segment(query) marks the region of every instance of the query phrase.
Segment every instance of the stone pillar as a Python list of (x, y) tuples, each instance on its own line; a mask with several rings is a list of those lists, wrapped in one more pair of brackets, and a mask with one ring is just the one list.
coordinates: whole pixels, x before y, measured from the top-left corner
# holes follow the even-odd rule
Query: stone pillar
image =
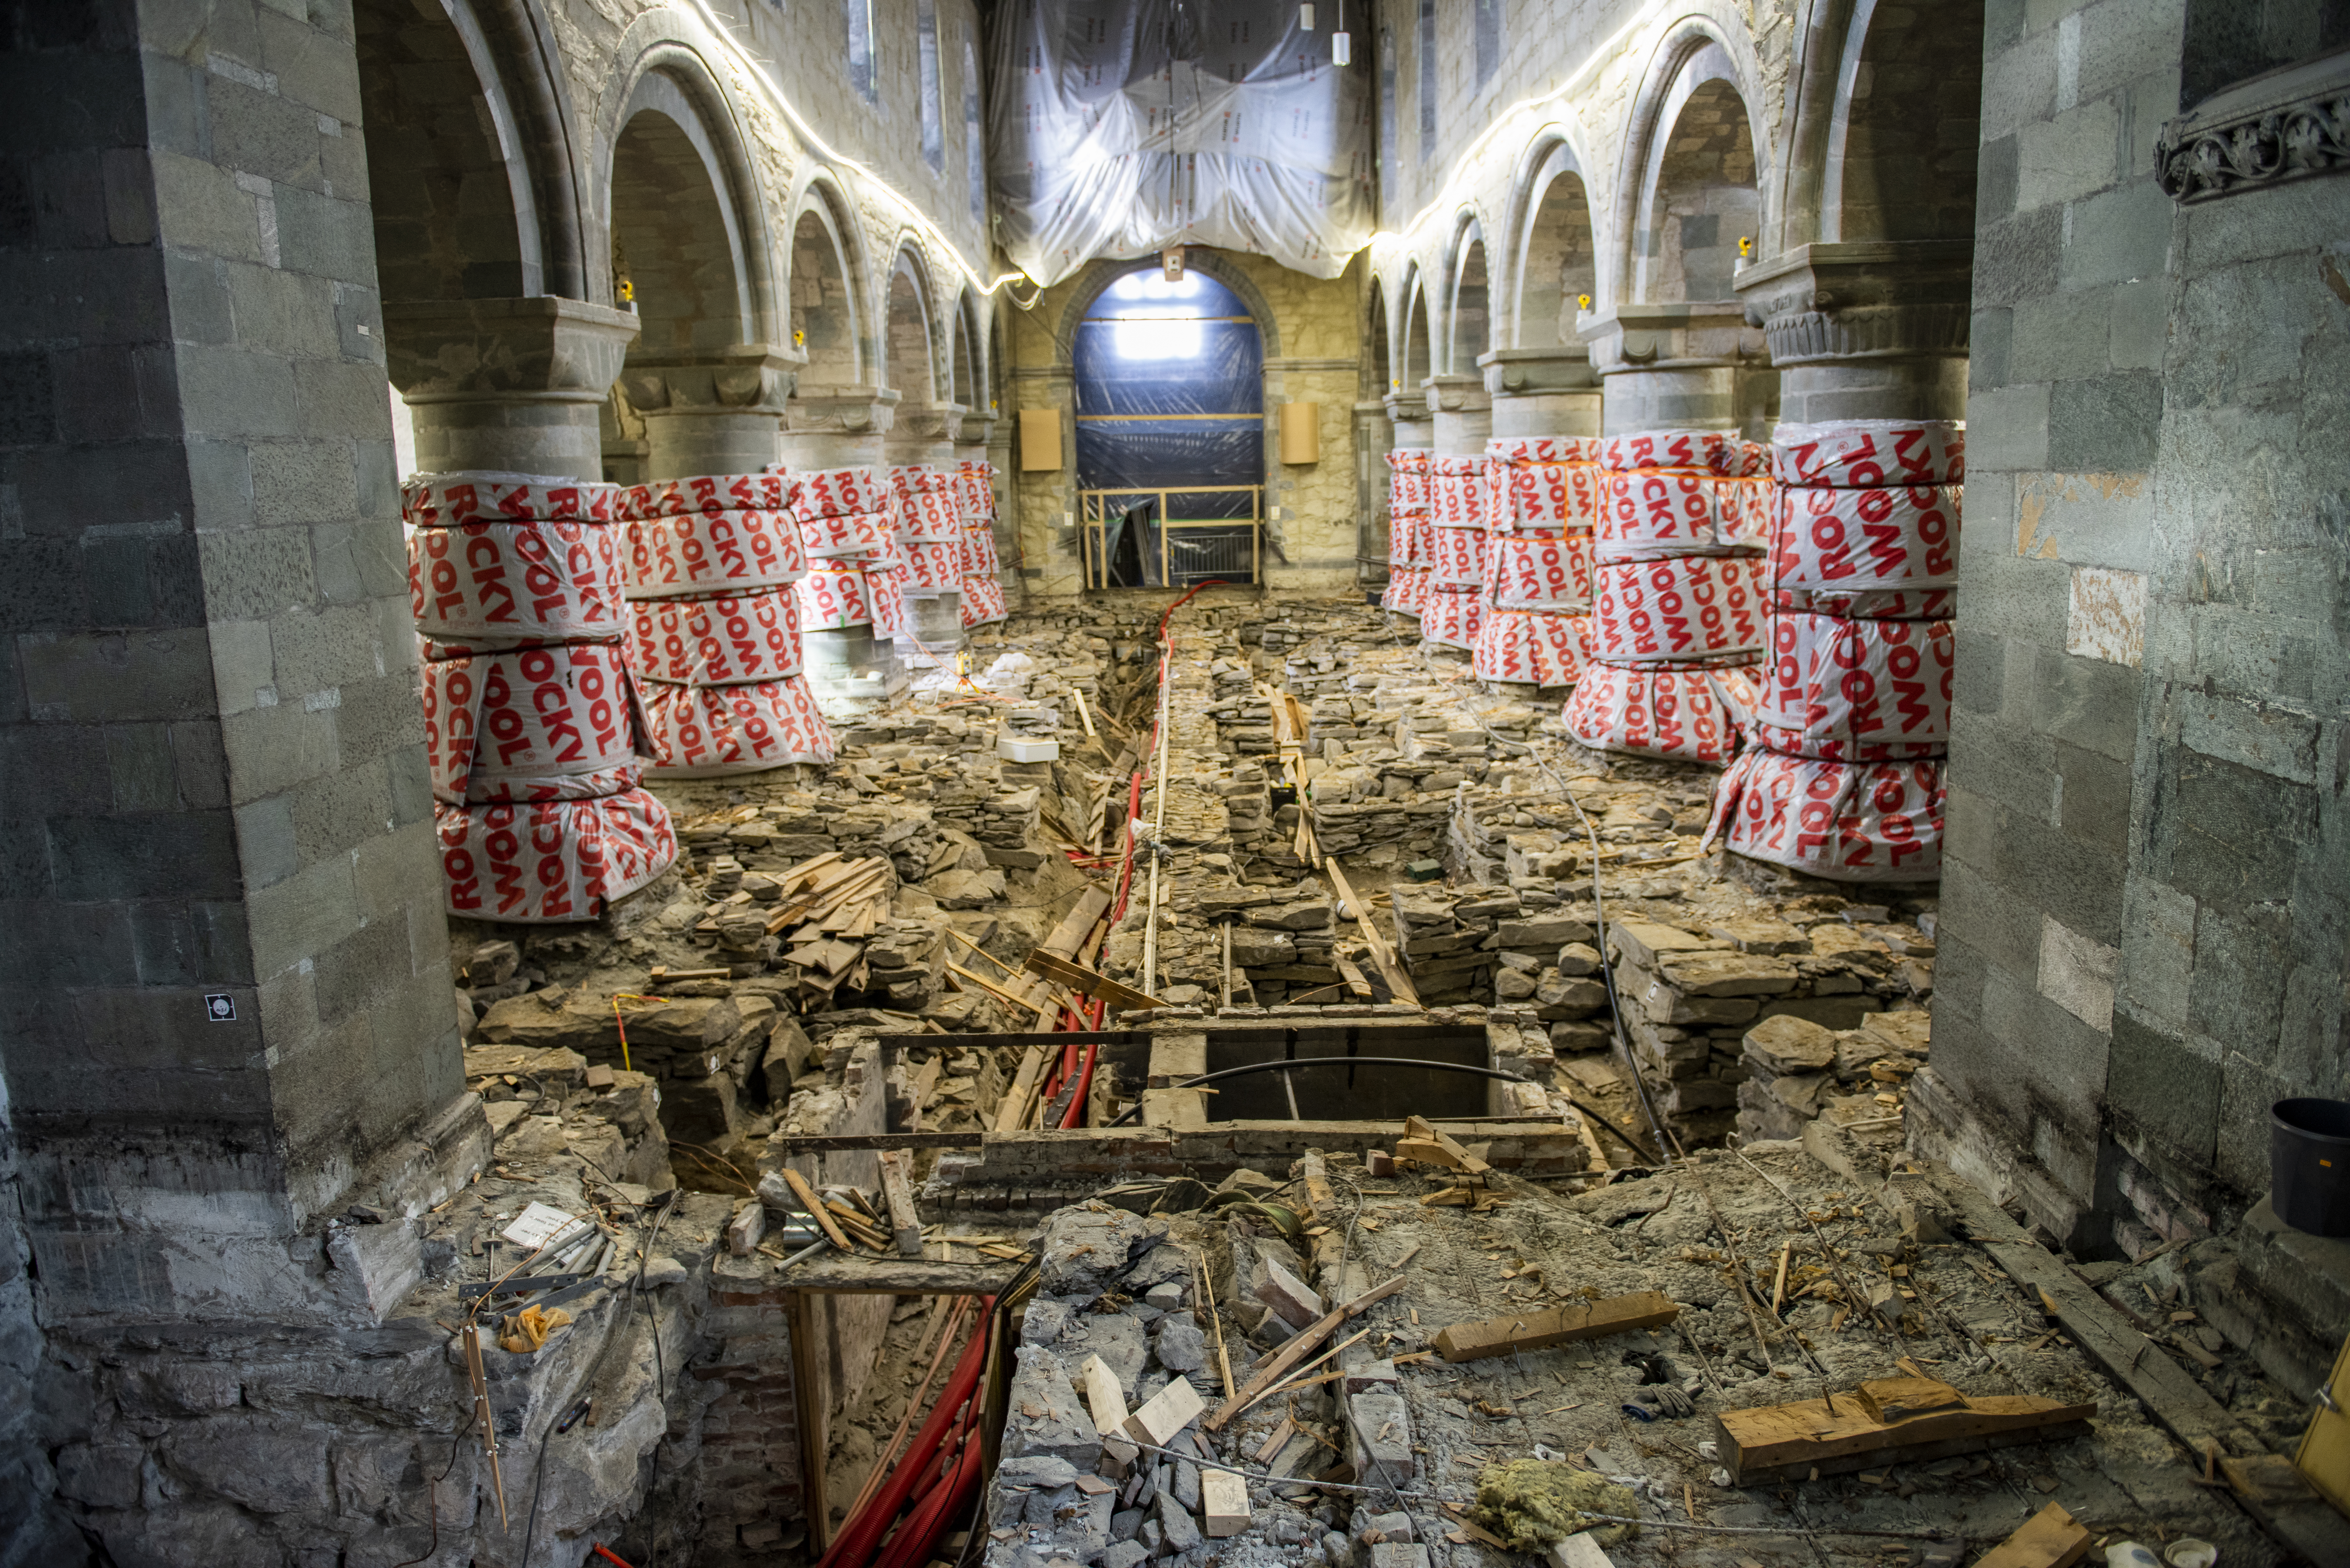
[[(0, 887), (9, 1023), (0, 1041), (14, 1193), (47, 1330), (136, 1323), (158, 1345), (190, 1320), (325, 1324), (361, 1335), (418, 1278), (418, 1215), (463, 1184), (488, 1154), (487, 1123), (464, 1084), (408, 606), (370, 210), (358, 128), (339, 120), (359, 99), (348, 8), (271, 13), (273, 76), (221, 62), (255, 50), (252, 12), (104, 7), (9, 57), (10, 80), (50, 82), (89, 111), (23, 117), (8, 151), (16, 167), (42, 173), (39, 218), (0, 237), (18, 293), (0, 333), (6, 365), (9, 622), (0, 644), (0, 773), (7, 869)], [(9, 1390), (38, 1351), (1, 1295)], [(595, 470), (598, 390), (580, 404), (574, 451)], [(362, 1201), (386, 1223), (330, 1223)]]
[(892, 426), (884, 442), (885, 459), (892, 466), (910, 465), (927, 466), (951, 470), (955, 465), (961, 425), (968, 410), (961, 404), (899, 404), (896, 410)]
[(383, 306), (390, 379), (411, 410), (419, 472), (494, 471), (598, 481), (602, 478), (603, 408), (639, 324), (631, 312), (553, 296), (386, 303)]
[(1392, 431), (1390, 450), (1434, 450), (1434, 420), (1422, 395), (1409, 397), (1391, 392), (1382, 401)]
[(785, 407), (784, 460), (793, 472), (886, 464), (885, 441), (893, 423), (899, 393), (879, 387), (810, 385), (803, 381)]
[(1495, 439), (1550, 436), (1596, 436), (1601, 433), (1602, 399), (1599, 377), (1592, 370), (1588, 350), (1578, 348), (1493, 350), (1478, 358), (1492, 404), (1491, 436)]
[(1440, 375), (1430, 377), (1422, 383), (1433, 425), (1434, 449), (1440, 455), (1482, 455), (1492, 433), (1492, 400), (1486, 389), (1482, 376)]
[(1076, 469), (1074, 369), (1067, 362), (1038, 366), (1014, 366), (1009, 372), (1009, 400), (1024, 417), (1029, 410), (1053, 409), (1060, 415), (1062, 468), (1057, 471), (1028, 471), (1018, 466), (1023, 455), (1016, 440), (1005, 459), (1011, 521), (1020, 544), (1013, 557), (1021, 561), (1024, 592), (1050, 597), (1078, 594), (1085, 587)]
[(1603, 382), (1603, 434), (1668, 429), (1738, 430), (1752, 440), (1763, 439), (1776, 412), (1776, 383), (1761, 329), (1750, 327), (1739, 306), (1724, 304), (1627, 305), (1580, 318), (1576, 334), (1589, 348), (1591, 368)]
[(662, 480), (709, 474), (756, 474), (777, 462), (783, 413), (795, 379), (795, 365), (767, 345), (743, 345), (720, 351), (674, 358), (630, 357), (620, 378), (629, 403), (645, 421), (645, 479)]
[(1381, 400), (1357, 400), (1352, 407), (1357, 475), (1357, 582), (1388, 556), (1391, 524), (1389, 485), (1386, 453), (1397, 444), (1387, 404)]
[(1781, 372), (1780, 417), (1789, 423), (1813, 424), (1840, 420), (1961, 420), (1965, 417), (1972, 259), (1971, 241), (1811, 244), (1738, 274), (1747, 324), (1765, 331), (1773, 364)]

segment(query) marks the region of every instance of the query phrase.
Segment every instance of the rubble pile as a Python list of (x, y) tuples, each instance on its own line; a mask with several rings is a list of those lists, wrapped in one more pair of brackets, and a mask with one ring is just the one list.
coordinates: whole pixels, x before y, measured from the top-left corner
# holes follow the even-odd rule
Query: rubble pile
[(1789, 1012), (1763, 1019), (1745, 1034), (1741, 1060), (1748, 1076), (1739, 1085), (1737, 1129), (1742, 1141), (1799, 1138), (1806, 1123), (1826, 1114), (1844, 1126), (1890, 1121), (1900, 1115), (1901, 1087), (1926, 1063), (1928, 1014), (1920, 1010), (1865, 1014), (1858, 1028), (1837, 1031)]

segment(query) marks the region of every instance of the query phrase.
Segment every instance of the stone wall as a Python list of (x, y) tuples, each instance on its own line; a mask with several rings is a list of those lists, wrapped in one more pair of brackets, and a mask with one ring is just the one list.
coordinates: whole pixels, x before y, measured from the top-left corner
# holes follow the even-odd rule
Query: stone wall
[(2338, 441), (2350, 292), (2336, 257), (2348, 184), (2327, 178), (2177, 204), (2157, 181), (2156, 137), (2180, 109), (2182, 6), (2107, 4), (1993, 10), (1986, 52), (1966, 541), (1934, 1072), (1940, 1124), (1929, 1141), (2080, 1247), (2131, 1250), (2230, 1226), (2268, 1184), (2267, 1105), (2285, 1094), (2342, 1092), (2345, 899), (2340, 715), (2350, 681), (2341, 636), (2345, 463)]

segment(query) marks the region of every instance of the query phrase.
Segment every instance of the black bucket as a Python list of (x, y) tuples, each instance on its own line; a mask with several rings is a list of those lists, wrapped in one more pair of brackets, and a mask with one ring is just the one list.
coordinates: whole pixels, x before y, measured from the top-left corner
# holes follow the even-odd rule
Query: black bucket
[(2350, 1102), (2321, 1097), (2300, 1097), (2276, 1101), (2272, 1109), (2272, 1207), (2283, 1225), (2324, 1237), (2350, 1237)]

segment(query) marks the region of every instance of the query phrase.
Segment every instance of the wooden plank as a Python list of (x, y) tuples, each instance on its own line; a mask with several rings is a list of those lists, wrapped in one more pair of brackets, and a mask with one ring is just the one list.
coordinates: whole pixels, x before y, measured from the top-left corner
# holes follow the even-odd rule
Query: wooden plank
[(1253, 1522), (1245, 1480), (1240, 1476), (1226, 1470), (1201, 1468), (1200, 1475), (1202, 1512), (1202, 1533), (1209, 1538), (1229, 1537), (1245, 1532)]
[(1102, 1439), (1104, 1452), (1121, 1467), (1132, 1463), (1139, 1451), (1119, 1435), (1128, 1417), (1119, 1380), (1098, 1355), (1090, 1355), (1078, 1371), (1090, 1415)]
[(1399, 1275), (1336, 1308), (1295, 1336), (1261, 1365), (1244, 1386), (1202, 1422), (1209, 1431), (1220, 1429), (1265, 1389), (1272, 1387), (1315, 1353), (1319, 1346), (1344, 1321), (1403, 1289), (1407, 1277)]
[[(1347, 954), (1334, 950), (1333, 956), (1334, 965), (1343, 976), (1350, 992), (1358, 998), (1368, 999), (1373, 996), (1372, 988), (1360, 970)], [(1229, 937), (1227, 936), (1227, 955), (1229, 948)]]
[(2085, 1555), (2093, 1540), (2090, 1531), (2077, 1522), (2061, 1504), (2051, 1502), (1977, 1562), (1975, 1568), (2070, 1568)]
[(1017, 1131), (1024, 1123), (1026, 1112), (1044, 1074), (1047, 1056), (1047, 1047), (1039, 1044), (1029, 1046), (1024, 1053), (1014, 1081), (996, 1107), (993, 1130), (1000, 1132)]
[(782, 1153), (975, 1147), (982, 1145), (986, 1136), (982, 1130), (846, 1135), (776, 1135), (768, 1146)]
[(1151, 1009), (1168, 1005), (1159, 999), (1040, 948), (1028, 954), (1024, 961), (1027, 970), (1070, 987), (1087, 996), (1103, 998), (1118, 1012)]
[(1360, 930), (1369, 947), (1374, 961), (1387, 981), (1393, 996), (1416, 1007), (1423, 1005), (1406, 972), (1372, 922), (1367, 905), (1355, 894), (1336, 857), (1326, 858), (1323, 867), (1346, 907), (1355, 915)]
[(1576, 1303), (1565, 1307), (1450, 1325), (1434, 1336), (1433, 1346), (1450, 1362), (1468, 1361), (1666, 1324), (1677, 1318), (1679, 1306), (1659, 1292), (1646, 1291), (1594, 1302)]
[[(1492, 1168), (1484, 1161), (1471, 1155), (1455, 1140), (1418, 1116), (1407, 1116), (1405, 1130), (1410, 1139), (1431, 1144), (1447, 1158), (1431, 1161), (1473, 1175), (1489, 1174)], [(1399, 1142), (1397, 1153), (1402, 1155), (1402, 1147)]]
[(1112, 900), (1109, 890), (1097, 886), (1085, 890), (1040, 946), (1041, 950), (1065, 959), (1074, 958), (1084, 940), (1107, 909)]
[(2272, 1538), (2311, 1563), (2350, 1563), (2350, 1521), (2328, 1504), (2322, 1491), (2293, 1463), (2279, 1454), (2251, 1458), (2225, 1457), (2217, 1464), (2240, 1502)]
[[(818, 1329), (816, 1305), (806, 1290), (787, 1291), (785, 1307), (793, 1376), (792, 1381), (803, 1497), (827, 1501), (829, 1399), (825, 1337)], [(832, 1534), (830, 1509), (827, 1501), (805, 1511), (811, 1548), (819, 1552), (830, 1545)]]
[(831, 1293), (942, 1294), (984, 1296), (997, 1293), (1007, 1285), (1022, 1265), (1019, 1261), (989, 1259), (957, 1262), (837, 1253), (817, 1255), (795, 1266), (780, 1280), (789, 1291)]
[(2061, 1260), (2030, 1241), (2018, 1224), (1970, 1185), (1955, 1181), (1940, 1186), (1970, 1234), (2013, 1279), (2027, 1288), (2107, 1375), (2128, 1390), (2190, 1453), (2202, 1454), (2208, 1442), (2217, 1442), (2222, 1453), (2251, 1456), (2266, 1452), (2267, 1448), (2147, 1337), (2126, 1323), (2091, 1286)]
[[(1935, 1380), (1905, 1378), (1864, 1383), (1859, 1393), (1720, 1413), (1715, 1419), (1722, 1460), (1739, 1487), (1975, 1452), (1987, 1448), (2058, 1440), (2086, 1435), (2098, 1407), (2023, 1396), (1963, 1397), (1945, 1384), (1930, 1398), (1922, 1386)], [(1918, 1410), (1896, 1420), (1879, 1420), (1875, 1409)]]
[(829, 1241), (844, 1252), (850, 1251), (849, 1241), (823, 1202), (815, 1192), (806, 1178), (786, 1165), (781, 1172), (784, 1180), (806, 1212), (813, 1218)]
[(923, 1256), (921, 1227), (911, 1190), (907, 1166), (909, 1156), (900, 1150), (888, 1150), (878, 1155), (884, 1200), (889, 1213), (894, 1242), (901, 1258), (918, 1259)]

